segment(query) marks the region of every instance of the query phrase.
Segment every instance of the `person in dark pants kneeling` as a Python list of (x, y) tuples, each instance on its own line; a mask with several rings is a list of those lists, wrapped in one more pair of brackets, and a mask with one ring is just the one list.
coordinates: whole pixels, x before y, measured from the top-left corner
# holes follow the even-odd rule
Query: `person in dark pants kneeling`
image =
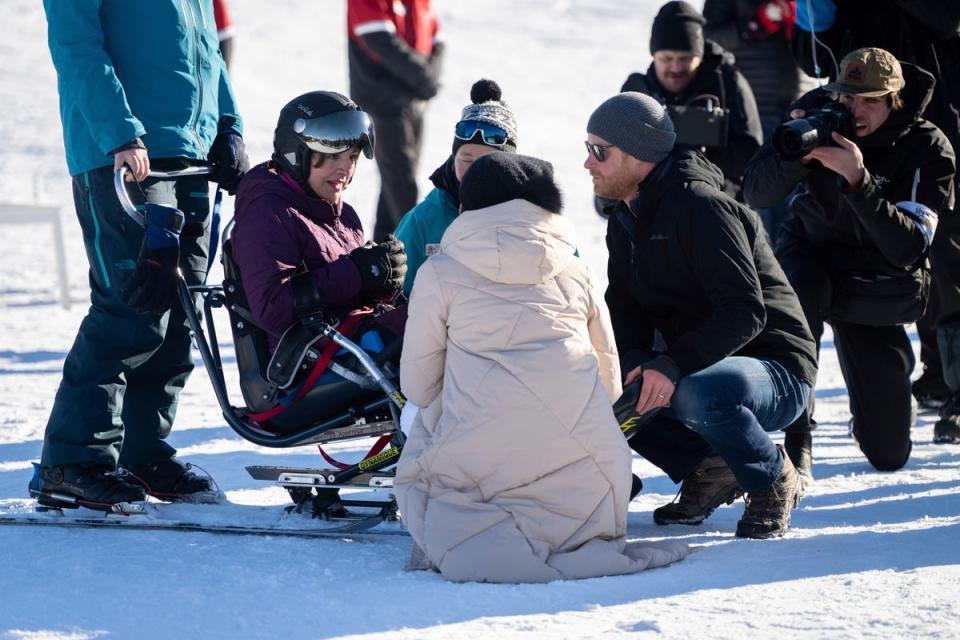
[[(594, 111), (588, 123), (586, 168), (592, 176), (595, 194), (619, 201), (610, 208), (607, 233), (609, 283), (606, 296), (627, 385), (639, 380), (642, 386), (637, 405), (638, 413), (659, 412), (630, 441), (631, 447), (683, 485), (678, 500), (653, 511), (657, 524), (699, 524), (717, 507), (747, 492), (747, 508), (737, 527), (737, 536), (752, 538), (778, 537), (788, 529), (791, 510), (802, 494), (801, 478), (780, 445), (775, 445), (767, 433), (785, 428), (803, 412), (816, 378), (816, 347), (798, 300), (773, 255), (756, 214), (723, 192), (723, 174), (701, 152), (675, 144), (673, 126), (663, 107), (650, 96), (627, 91), (607, 100)], [(661, 337), (666, 350), (654, 352), (655, 332)]]
[[(920, 117), (934, 87), (934, 77), (917, 66), (899, 62), (891, 53), (877, 47), (853, 50), (842, 59), (838, 81), (803, 96), (791, 112), (792, 119), (817, 117), (812, 111), (827, 106), (849, 116), (852, 133), (833, 132), (829, 140), (794, 159), (766, 144), (747, 166), (744, 195), (752, 206), (768, 206), (800, 186), (790, 205), (792, 216), (782, 229), (776, 253), (799, 297), (809, 324), (819, 342), (825, 321), (831, 322), (839, 361), (850, 396), (851, 432), (870, 463), (879, 470), (891, 471), (904, 467), (910, 455), (913, 418), (910, 377), (915, 359), (904, 325), (917, 321), (923, 312), (929, 286), (928, 254), (939, 214), (953, 208), (954, 152), (947, 138), (936, 126)], [(790, 431), (810, 432), (810, 411), (804, 413)]]

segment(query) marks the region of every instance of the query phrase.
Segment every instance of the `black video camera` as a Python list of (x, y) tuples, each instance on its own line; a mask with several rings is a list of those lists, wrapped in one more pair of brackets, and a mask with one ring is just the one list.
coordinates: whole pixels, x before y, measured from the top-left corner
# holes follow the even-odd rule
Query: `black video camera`
[(773, 132), (772, 145), (782, 159), (788, 161), (797, 161), (814, 148), (828, 144), (833, 145), (832, 133), (836, 131), (845, 137), (853, 139), (855, 130), (853, 120), (849, 112), (838, 102), (830, 102), (819, 108), (807, 112), (805, 117), (787, 122), (778, 126)]
[(692, 105), (667, 105), (667, 110), (677, 136), (677, 143), (690, 145), (696, 147), (711, 147), (726, 146), (727, 139), (728, 110), (713, 106), (709, 102), (706, 106)]

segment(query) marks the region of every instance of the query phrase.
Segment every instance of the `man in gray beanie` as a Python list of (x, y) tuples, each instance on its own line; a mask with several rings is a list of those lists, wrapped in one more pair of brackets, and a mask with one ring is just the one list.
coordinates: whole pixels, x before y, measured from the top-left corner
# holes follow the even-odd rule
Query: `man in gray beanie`
[(608, 210), (609, 285), (606, 293), (626, 386), (640, 384), (636, 411), (647, 422), (628, 442), (638, 452), (683, 485), (678, 500), (653, 511), (657, 524), (699, 524), (719, 506), (747, 493), (747, 508), (735, 531), (739, 537), (762, 538), (782, 536), (789, 526), (791, 510), (802, 494), (801, 478), (781, 447), (772, 442), (767, 432), (781, 430), (802, 413), (815, 382), (817, 363), (815, 345), (798, 301), (766, 241), (757, 215), (723, 192), (723, 173), (699, 151), (683, 146), (674, 147), (675, 136), (670, 119), (656, 99), (628, 91), (608, 99), (595, 110), (588, 122), (586, 169), (590, 172), (596, 194), (616, 201)]

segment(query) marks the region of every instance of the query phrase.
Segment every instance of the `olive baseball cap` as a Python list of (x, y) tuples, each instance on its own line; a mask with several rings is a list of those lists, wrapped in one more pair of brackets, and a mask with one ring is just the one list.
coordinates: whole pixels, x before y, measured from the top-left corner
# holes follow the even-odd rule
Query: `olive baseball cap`
[(847, 54), (841, 61), (839, 79), (826, 85), (822, 88), (832, 92), (867, 97), (881, 97), (898, 91), (904, 87), (904, 81), (900, 63), (892, 54), (880, 48), (872, 47), (858, 49)]

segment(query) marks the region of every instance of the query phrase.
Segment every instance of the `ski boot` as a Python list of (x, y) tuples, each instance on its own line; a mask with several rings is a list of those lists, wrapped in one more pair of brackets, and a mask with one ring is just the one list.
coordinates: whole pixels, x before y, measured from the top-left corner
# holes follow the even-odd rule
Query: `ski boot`
[(143, 464), (126, 464), (125, 468), (129, 475), (128, 482), (140, 485), (147, 494), (165, 502), (171, 502), (201, 504), (216, 504), (225, 501), (225, 496), (209, 475), (201, 475), (193, 470), (193, 464), (180, 462), (176, 457)]
[(142, 512), (145, 493), (141, 487), (130, 483), (125, 475), (104, 464), (74, 464), (42, 466), (35, 463), (33, 477), (29, 485), (30, 495), (36, 498), (40, 510), (85, 507), (97, 510), (125, 514)]

